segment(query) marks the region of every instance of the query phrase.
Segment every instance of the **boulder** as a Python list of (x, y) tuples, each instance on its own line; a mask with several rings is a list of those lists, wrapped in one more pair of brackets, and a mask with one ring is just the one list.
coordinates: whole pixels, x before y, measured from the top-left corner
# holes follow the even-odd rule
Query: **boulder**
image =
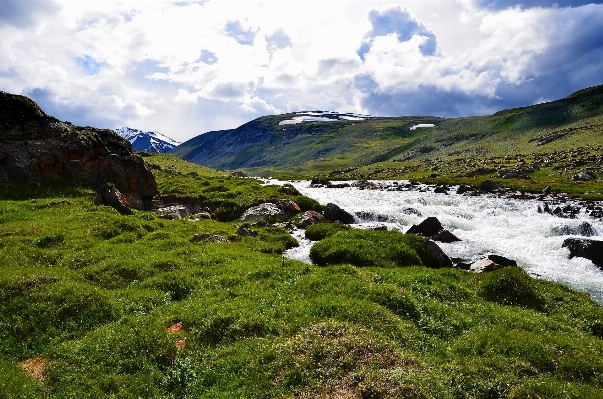
[(243, 215), (239, 219), (239, 221), (251, 221), (268, 220), (274, 218), (278, 219), (286, 216), (280, 207), (272, 203), (263, 203), (261, 204), (250, 208), (245, 211)]
[(466, 184), (461, 184), (457, 189), (456, 194), (463, 194), (467, 192), (474, 191), (472, 187)]
[(278, 202), (281, 208), (284, 212), (290, 211), (291, 212), (300, 212), (301, 210), (298, 204), (291, 200), (287, 199), (282, 199)]
[(226, 238), (222, 236), (203, 233), (204, 234), (196, 234), (191, 240), (192, 243), (203, 242), (208, 242), (225, 243), (229, 241)]
[(0, 183), (41, 185), (44, 178), (64, 178), (75, 184), (100, 190), (103, 185), (110, 183), (124, 196), (130, 196), (130, 205), (141, 207), (139, 200), (146, 206), (158, 192), (155, 178), (141, 157), (134, 154), (131, 143), (111, 130), (75, 126), (68, 122), (62, 122), (44, 113), (36, 103), (26, 97), (0, 92)]
[(598, 235), (592, 226), (592, 225), (587, 222), (583, 222), (576, 226), (571, 226), (567, 225), (557, 226), (553, 228), (553, 234), (557, 236), (568, 235), (577, 235), (587, 237)]
[(599, 241), (590, 239), (573, 238), (569, 238), (564, 240), (562, 247), (570, 249), (570, 258), (577, 257), (585, 258), (591, 260), (594, 264), (603, 269), (603, 241)]
[(587, 171), (584, 171), (572, 176), (572, 180), (577, 181), (588, 181), (593, 180), (597, 177), (591, 172)]
[(103, 185), (99, 191), (102, 199), (103, 204), (112, 207), (122, 214), (132, 214), (131, 206), (129, 202), (124, 195), (111, 184), (106, 184), (108, 185)]
[(324, 216), (318, 212), (314, 211), (306, 211), (304, 214), (295, 220), (295, 224), (301, 228), (305, 228), (313, 224), (319, 223), (323, 221), (324, 220)]
[(429, 217), (418, 225), (413, 225), (406, 233), (410, 233), (424, 236), (425, 237), (431, 237), (443, 229), (443, 227), (438, 219), (434, 217)]
[(503, 267), (503, 266), (489, 259), (481, 259), (471, 264), (470, 269), (468, 269), (472, 271), (478, 273), (486, 272), (495, 270)]
[(182, 205), (171, 205), (173, 206), (168, 206), (160, 208), (156, 210), (157, 217), (172, 220), (177, 220), (185, 218), (191, 215), (188, 208)]
[(482, 192), (493, 193), (499, 190), (500, 187), (495, 183), (489, 180), (486, 180), (480, 184), (479, 188)]
[(426, 245), (431, 257), (427, 262), (426, 266), (432, 268), (446, 268), (453, 267), (453, 264), (451, 260), (435, 242), (429, 239), (426, 239)]
[(353, 224), (355, 221), (355, 217), (335, 204), (331, 203), (328, 203), (325, 208), (324, 212), (324, 216), (327, 220), (334, 221), (339, 221), (345, 224)]
[(517, 265), (516, 261), (507, 258), (503, 256), (491, 254), (492, 255), (488, 255), (487, 259), (503, 267), (512, 266), (517, 266)]
[(408, 215), (415, 215), (421, 217), (422, 215), (422, 213), (418, 210), (414, 208), (408, 207), (401, 210), (402, 213)]
[(449, 243), (458, 241), (462, 241), (460, 239), (453, 234), (447, 230), (442, 230), (431, 236), (432, 240), (445, 243)]
[(239, 235), (246, 236), (250, 236), (254, 237), (258, 235), (258, 232), (244, 227), (240, 227), (237, 231), (238, 236)]

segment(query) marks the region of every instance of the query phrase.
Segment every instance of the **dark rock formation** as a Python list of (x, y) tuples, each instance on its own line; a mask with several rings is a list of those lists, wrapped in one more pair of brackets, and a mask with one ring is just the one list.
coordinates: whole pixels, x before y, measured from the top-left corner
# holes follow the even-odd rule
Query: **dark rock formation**
[(567, 247), (570, 252), (570, 258), (577, 257), (585, 258), (591, 260), (594, 264), (603, 269), (603, 241), (587, 239), (569, 238), (563, 241), (562, 247)]
[(301, 228), (305, 228), (313, 224), (319, 223), (323, 221), (324, 220), (324, 216), (318, 212), (314, 211), (306, 211), (304, 214), (295, 220), (295, 224)]
[(112, 131), (87, 127), (77, 127), (68, 122), (62, 122), (45, 114), (36, 103), (26, 97), (0, 92), (0, 183), (9, 184), (18, 184), (41, 185), (44, 178), (64, 178), (75, 184), (89, 187), (99, 190), (104, 184), (111, 183), (123, 196), (132, 198), (131, 205), (136, 205), (142, 201), (146, 206), (158, 192), (154, 176), (146, 166), (142, 158), (134, 154), (130, 143)]
[(453, 234), (447, 230), (442, 230), (430, 237), (435, 241), (446, 243), (449, 243), (458, 241), (462, 241), (460, 239)]
[(487, 259), (499, 265), (504, 267), (511, 266), (517, 266), (516, 260), (512, 260), (507, 258), (503, 256), (491, 254), (492, 255), (488, 255)]
[(353, 224), (355, 221), (354, 216), (352, 215), (335, 204), (331, 203), (328, 203), (325, 208), (324, 212), (324, 216), (327, 220), (334, 221), (339, 221), (345, 224)]
[(433, 217), (429, 217), (418, 225), (414, 225), (405, 233), (409, 233), (421, 235), (425, 237), (431, 237), (443, 229), (443, 227), (437, 218)]
[(583, 222), (577, 226), (570, 226), (566, 225), (558, 226), (553, 228), (553, 233), (558, 236), (567, 235), (578, 235), (586, 237), (596, 236), (596, 232), (592, 226), (592, 225), (587, 222)]
[(426, 239), (426, 245), (429, 252), (432, 258), (427, 262), (426, 266), (433, 268), (448, 268), (453, 267), (452, 261), (434, 241)]
[(99, 189), (99, 193), (102, 199), (102, 202), (106, 205), (112, 207), (122, 214), (131, 214), (132, 212), (130, 203), (125, 196), (120, 193), (112, 184), (105, 184)]

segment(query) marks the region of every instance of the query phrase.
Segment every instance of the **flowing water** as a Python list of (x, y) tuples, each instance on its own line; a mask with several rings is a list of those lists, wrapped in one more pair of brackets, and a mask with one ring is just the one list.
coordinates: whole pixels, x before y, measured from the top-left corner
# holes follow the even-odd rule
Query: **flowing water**
[[(569, 259), (569, 250), (561, 247), (564, 240), (569, 237), (582, 237), (575, 231), (588, 222), (592, 239), (601, 240), (603, 233), (603, 222), (590, 218), (582, 211), (573, 219), (565, 219), (545, 213), (538, 213), (538, 207), (544, 205), (541, 201), (478, 196), (474, 197), (455, 194), (455, 187), (447, 194), (437, 194), (428, 190), (424, 192), (413, 190), (405, 191), (361, 190), (355, 187), (343, 188), (313, 188), (308, 181), (291, 182), (301, 193), (318, 201), (322, 204), (334, 203), (349, 212), (357, 215), (355, 227), (366, 228), (382, 225), (405, 232), (412, 226), (431, 216), (437, 217), (445, 228), (463, 241), (452, 243), (438, 243), (448, 256), (472, 260), (480, 259), (489, 254), (501, 255), (514, 260), (530, 274), (537, 277), (566, 284), (578, 290), (589, 293), (598, 303), (603, 304), (603, 271), (586, 259), (577, 257)], [(312, 243), (304, 239), (302, 231), (294, 234), (302, 246), (284, 253), (287, 257), (309, 262), (309, 249)], [(270, 181), (274, 184), (283, 184), (286, 182)]]

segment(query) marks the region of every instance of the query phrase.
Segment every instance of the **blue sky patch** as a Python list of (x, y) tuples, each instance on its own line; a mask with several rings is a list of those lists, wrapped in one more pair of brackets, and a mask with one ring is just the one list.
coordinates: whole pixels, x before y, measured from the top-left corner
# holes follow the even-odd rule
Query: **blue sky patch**
[(77, 58), (76, 62), (79, 66), (83, 68), (87, 75), (95, 75), (99, 73), (101, 69), (105, 65), (104, 63), (100, 63), (95, 60), (90, 56), (86, 55), (87, 56), (79, 57)]

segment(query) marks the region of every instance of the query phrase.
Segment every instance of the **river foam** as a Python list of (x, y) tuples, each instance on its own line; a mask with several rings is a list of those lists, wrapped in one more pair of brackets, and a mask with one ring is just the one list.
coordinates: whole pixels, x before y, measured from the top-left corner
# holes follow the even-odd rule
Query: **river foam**
[[(561, 245), (566, 238), (581, 236), (563, 233), (569, 231), (577, 231), (585, 221), (592, 227), (593, 239), (600, 239), (603, 234), (603, 222), (589, 218), (583, 211), (574, 219), (564, 219), (545, 213), (538, 213), (538, 205), (542, 206), (542, 201), (474, 196), (456, 195), (452, 189), (449, 194), (440, 194), (427, 190), (423, 192), (412, 190), (405, 191), (361, 190), (355, 187), (339, 188), (311, 187), (308, 181), (292, 181), (293, 185), (303, 194), (325, 204), (332, 202), (353, 214), (358, 214), (356, 227), (364, 228), (382, 225), (405, 232), (412, 226), (431, 216), (437, 217), (444, 227), (463, 241), (440, 245), (449, 256), (473, 260), (492, 254), (501, 255), (514, 260), (531, 275), (544, 279), (562, 283), (589, 294), (599, 303), (603, 305), (603, 271), (587, 259), (577, 257), (569, 260), (569, 251)], [(308, 261), (309, 242), (304, 242), (303, 248), (285, 256)], [(281, 184), (286, 182), (273, 181), (270, 183)]]

